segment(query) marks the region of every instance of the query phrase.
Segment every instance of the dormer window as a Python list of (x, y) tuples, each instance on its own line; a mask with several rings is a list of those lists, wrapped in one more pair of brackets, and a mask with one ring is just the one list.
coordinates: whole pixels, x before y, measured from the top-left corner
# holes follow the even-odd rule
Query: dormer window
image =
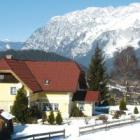
[(45, 85), (48, 85), (50, 82), (50, 80), (45, 80)]
[(4, 79), (4, 75), (2, 74), (0, 74), (0, 80), (3, 80)]

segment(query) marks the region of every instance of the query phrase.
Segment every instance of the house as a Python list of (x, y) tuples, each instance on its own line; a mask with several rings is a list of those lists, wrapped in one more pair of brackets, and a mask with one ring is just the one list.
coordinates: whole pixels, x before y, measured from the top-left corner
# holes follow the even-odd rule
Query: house
[(48, 111), (52, 110), (56, 113), (59, 109), (64, 119), (65, 118), (69, 117), (72, 105), (74, 101), (78, 104), (79, 108), (88, 116), (92, 116), (94, 113), (94, 108), (95, 104), (99, 99), (99, 93), (96, 91), (87, 91), (87, 87), (84, 73), (76, 62), (72, 61), (57, 62), (41, 61), (31, 61), (17, 60), (7, 57), (0, 59), (0, 107), (6, 111), (10, 111), (12, 107), (18, 89), (24, 86), (28, 96), (29, 106), (36, 106), (43, 111), (50, 112)]

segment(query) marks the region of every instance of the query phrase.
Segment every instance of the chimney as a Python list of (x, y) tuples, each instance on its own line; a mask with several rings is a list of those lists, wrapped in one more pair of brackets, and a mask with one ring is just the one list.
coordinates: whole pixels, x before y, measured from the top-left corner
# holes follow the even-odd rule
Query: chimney
[(10, 54), (8, 54), (4, 57), (7, 59), (12, 59), (14, 57)]

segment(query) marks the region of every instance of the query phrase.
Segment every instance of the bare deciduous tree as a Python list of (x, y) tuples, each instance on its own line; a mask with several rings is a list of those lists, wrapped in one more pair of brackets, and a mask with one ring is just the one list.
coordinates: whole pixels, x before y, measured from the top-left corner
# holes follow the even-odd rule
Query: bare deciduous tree
[(127, 48), (119, 52), (116, 52), (114, 55), (114, 69), (112, 73), (113, 78), (114, 77), (117, 77), (118, 79), (123, 80), (123, 84), (125, 85), (126, 89), (125, 98), (127, 102), (127, 96), (129, 88), (129, 81), (132, 80), (138, 79), (139, 75), (138, 74), (139, 69), (138, 66), (138, 60), (136, 56), (134, 48), (130, 46), (127, 47)]

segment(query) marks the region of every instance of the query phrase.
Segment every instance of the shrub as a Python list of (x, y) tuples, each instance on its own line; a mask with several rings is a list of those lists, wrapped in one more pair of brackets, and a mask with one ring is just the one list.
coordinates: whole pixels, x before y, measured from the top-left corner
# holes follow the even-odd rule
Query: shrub
[(37, 119), (43, 118), (42, 117), (42, 113), (38, 108), (37, 106), (31, 106), (31, 107), (27, 109), (26, 114), (26, 123), (37, 123)]
[(30, 110), (29, 110), (27, 118), (26, 123), (32, 124), (36, 124), (37, 122), (37, 118), (32, 116)]
[(119, 119), (121, 115), (125, 115), (127, 114), (123, 111), (116, 111), (113, 116), (113, 119)]
[(51, 111), (49, 116), (48, 117), (48, 121), (50, 124), (54, 124), (55, 120), (53, 111)]
[(113, 119), (119, 119), (120, 117), (120, 113), (119, 115), (118, 111), (116, 111), (113, 116)]
[(137, 118), (133, 115), (132, 114), (131, 119), (135, 121), (136, 119)]
[(127, 110), (126, 105), (126, 103), (123, 98), (120, 102), (119, 109), (122, 110)]
[(81, 110), (78, 110), (80, 109), (76, 106), (75, 102), (72, 107), (70, 116), (73, 117), (81, 117), (85, 116)]
[(43, 125), (46, 120), (47, 122), (47, 117), (46, 112), (43, 112), (42, 115), (42, 119)]
[(111, 99), (110, 97), (108, 101), (109, 105), (115, 105), (115, 100), (112, 96)]
[(138, 108), (136, 106), (134, 109), (134, 114), (139, 114)]
[(43, 118), (42, 117), (42, 113), (38, 108), (37, 106), (32, 106), (29, 110), (29, 118), (30, 116), (37, 119)]
[(98, 118), (98, 120), (102, 120), (104, 123), (107, 122), (108, 118), (106, 115), (100, 115)]
[(56, 118), (56, 124), (61, 125), (63, 121), (62, 117), (60, 112), (58, 112)]

